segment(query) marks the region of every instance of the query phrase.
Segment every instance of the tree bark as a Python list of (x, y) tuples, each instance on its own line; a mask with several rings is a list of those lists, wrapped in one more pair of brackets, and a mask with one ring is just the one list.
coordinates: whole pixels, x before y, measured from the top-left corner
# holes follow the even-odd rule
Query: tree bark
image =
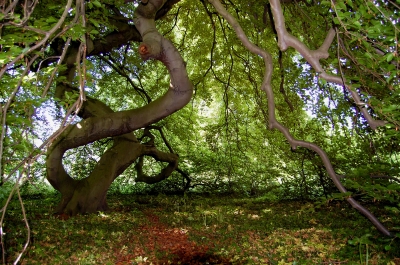
[[(162, 96), (156, 100), (138, 109), (116, 112), (100, 101), (88, 97), (78, 114), (84, 121), (68, 126), (56, 139), (49, 148), (46, 163), (48, 180), (53, 187), (61, 193), (62, 199), (56, 210), (57, 213), (63, 213), (73, 215), (107, 210), (106, 194), (112, 182), (128, 167), (135, 161), (145, 155), (153, 156), (156, 160), (170, 163), (153, 181), (159, 181), (168, 177), (177, 166), (178, 158), (177, 154), (161, 152), (153, 145), (141, 144), (132, 132), (140, 128), (145, 127), (166, 117), (182, 108), (190, 101), (193, 90), (192, 85), (187, 75), (184, 61), (177, 50), (170, 41), (164, 38), (155, 27), (155, 17), (161, 9), (166, 8), (164, 4), (172, 4), (178, 1), (170, 1), (150, 0), (146, 5), (140, 4), (135, 11), (135, 24), (143, 42), (140, 46), (139, 51), (143, 59), (157, 59), (164, 63), (170, 73), (171, 81), (169, 90)], [(62, 163), (63, 154), (68, 150), (108, 137), (113, 137), (113, 145), (102, 156), (88, 177), (80, 180), (73, 179), (66, 171)], [(77, 46), (71, 45), (68, 55), (64, 62), (67, 67), (65, 71), (59, 74), (67, 77), (67, 82), (57, 84), (56, 97), (63, 99), (66, 92), (78, 90), (70, 85), (76, 73), (76, 67), (75, 63), (78, 52)], [(150, 182), (143, 174), (137, 177), (139, 181)]]

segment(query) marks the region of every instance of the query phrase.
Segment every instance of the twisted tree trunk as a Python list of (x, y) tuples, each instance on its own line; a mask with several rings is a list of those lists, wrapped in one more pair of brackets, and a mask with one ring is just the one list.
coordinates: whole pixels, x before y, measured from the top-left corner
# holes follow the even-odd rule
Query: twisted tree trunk
[[(190, 101), (193, 91), (192, 85), (187, 75), (184, 61), (177, 50), (170, 41), (164, 38), (157, 30), (155, 26), (155, 18), (157, 13), (167, 1), (155, 0), (150, 0), (146, 5), (140, 4), (135, 11), (135, 25), (140, 34), (143, 41), (139, 48), (139, 52), (144, 60), (151, 59), (160, 60), (168, 69), (171, 80), (170, 87), (166, 93), (156, 100), (140, 108), (118, 112), (113, 111), (103, 103), (91, 98), (87, 98), (78, 114), (85, 120), (69, 126), (57, 138), (49, 148), (46, 162), (47, 170), (47, 178), (51, 185), (63, 195), (56, 212), (72, 215), (107, 210), (106, 194), (112, 182), (129, 166), (136, 160), (144, 155), (149, 155), (160, 161), (168, 162), (170, 164), (157, 176), (160, 180), (168, 177), (177, 166), (178, 156), (172, 153), (167, 153), (157, 150), (154, 145), (141, 144), (136, 138), (132, 132), (140, 128), (145, 127), (166, 117), (182, 108)], [(73, 179), (66, 171), (62, 163), (63, 156), (66, 151), (107, 137), (113, 137), (113, 146), (104, 153), (89, 176), (80, 180)], [(67, 68), (62, 74), (71, 82), (74, 77), (76, 70), (75, 62), (78, 49), (72, 46), (68, 57), (64, 60)], [(75, 90), (67, 83), (61, 83), (57, 85), (56, 96), (62, 98), (66, 92)], [(138, 176), (140, 181), (150, 182), (152, 181), (142, 175)]]

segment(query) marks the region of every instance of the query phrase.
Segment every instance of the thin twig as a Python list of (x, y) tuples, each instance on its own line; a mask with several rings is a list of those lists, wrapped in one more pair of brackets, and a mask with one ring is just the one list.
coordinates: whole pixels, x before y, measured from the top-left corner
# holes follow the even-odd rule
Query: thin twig
[(20, 194), (19, 188), (19, 184), (17, 181), (17, 188), (16, 186), (19, 202), (20, 200), (21, 210), (23, 215), (23, 219), (25, 223), (27, 231), (27, 237), (26, 242), (22, 250), (16, 259), (13, 264), (16, 265), (17, 265), (22, 256), (26, 251), (28, 246), (29, 246), (30, 240), (30, 236), (31, 232), (30, 227), (28, 222), (24, 205)]
[[(11, 61), (1, 68), (0, 73), (0, 79), (8, 69), (17, 62), (23, 58), (28, 54), (43, 46), (48, 40), (61, 26), (68, 15), (69, 11), (71, 7), (72, 3), (73, 0), (68, 0), (63, 13), (58, 21), (55, 26), (46, 33), (44, 38), (40, 41), (39, 41), (34, 45), (27, 50), (27, 51), (23, 52)], [(19, 0), (15, 0), (16, 3)]]

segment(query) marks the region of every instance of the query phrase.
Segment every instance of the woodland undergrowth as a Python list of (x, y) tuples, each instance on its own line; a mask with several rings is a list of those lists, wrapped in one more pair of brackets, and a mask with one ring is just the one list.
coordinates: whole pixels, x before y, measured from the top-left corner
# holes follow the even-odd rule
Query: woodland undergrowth
[[(400, 238), (383, 238), (368, 221), (345, 202), (338, 201), (319, 205), (309, 202), (290, 201), (270, 202), (261, 197), (255, 198), (232, 196), (211, 196), (189, 195), (182, 196), (152, 195), (113, 195), (108, 198), (112, 211), (74, 217), (60, 216), (53, 216), (53, 207), (59, 198), (50, 196), (32, 196), (24, 200), (31, 230), (31, 242), (27, 252), (22, 259), (21, 264), (209, 264), (388, 264), (392, 265), (400, 264)], [(26, 240), (26, 231), (16, 201), (8, 210), (5, 222), (7, 261), (12, 263), (15, 258), (13, 253), (17, 253)], [(400, 216), (383, 216), (379, 205), (368, 205), (389, 229), (396, 230), (400, 221)]]

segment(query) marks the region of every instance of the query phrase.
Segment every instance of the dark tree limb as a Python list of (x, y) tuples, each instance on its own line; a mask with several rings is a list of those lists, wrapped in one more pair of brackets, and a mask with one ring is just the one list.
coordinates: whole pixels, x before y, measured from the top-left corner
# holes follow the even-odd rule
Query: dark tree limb
[(148, 94), (145, 90), (135, 85), (133, 81), (125, 71), (124, 68), (116, 64), (115, 60), (114, 60), (111, 58), (107, 59), (105, 56), (99, 55), (99, 58), (105, 62), (111, 67), (118, 73), (123, 77), (125, 77), (128, 82), (138, 93), (141, 97), (145, 99), (147, 103), (150, 103), (152, 100)]
[(153, 176), (149, 176), (143, 173), (143, 168), (142, 170), (143, 164), (144, 156), (140, 156), (139, 160), (135, 166), (137, 172), (137, 176), (135, 180), (137, 182), (143, 182), (148, 184), (152, 184), (157, 183), (164, 180), (169, 177), (172, 173), (178, 166), (178, 157), (176, 154), (168, 153), (163, 152), (158, 150), (154, 147), (147, 147), (145, 150), (145, 154), (152, 157), (156, 160), (160, 162), (168, 162), (168, 165), (164, 168), (163, 168), (159, 174)]
[(192, 186), (190, 185), (191, 183), (191, 179), (188, 173), (187, 173), (181, 169), (179, 168), (177, 168), (176, 171), (180, 173), (183, 177), (185, 180), (186, 178), (186, 183), (184, 187), (184, 192), (188, 190)]
[(279, 63), (281, 77), (280, 86), (280, 91), (283, 96), (285, 101), (289, 107), (292, 113), (293, 111), (294, 113), (294, 108), (286, 92), (284, 87), (285, 77), (285, 71), (283, 65), (283, 55), (282, 51), (279, 51), (278, 63)]
[(372, 175), (369, 177), (374, 178), (378, 179), (376, 178), (387, 179), (392, 180), (398, 183), (400, 183), (400, 179), (396, 178), (392, 176), (388, 176), (382, 175), (383, 176), (377, 175)]
[(166, 138), (162, 129), (162, 127), (158, 126), (151, 125), (151, 126), (146, 127), (146, 129), (151, 130), (151, 129), (159, 131), (159, 132), (164, 143), (170, 152), (171, 153), (175, 153), (172, 148), (172, 147), (169, 142)]

